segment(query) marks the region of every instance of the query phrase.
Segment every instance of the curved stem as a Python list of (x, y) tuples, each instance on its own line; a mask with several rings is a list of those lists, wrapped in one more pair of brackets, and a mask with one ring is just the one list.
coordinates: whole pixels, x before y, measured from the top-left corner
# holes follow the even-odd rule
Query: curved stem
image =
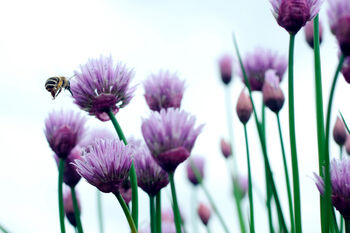
[[(138, 189), (137, 182), (137, 178), (134, 163), (133, 161), (129, 173), (132, 191), (132, 215), (134, 223), (135, 223), (136, 229), (138, 228), (138, 192), (137, 187)], [(127, 141), (123, 132), (115, 116), (111, 110), (107, 111), (107, 112), (118, 135), (119, 139), (123, 141), (125, 145), (127, 145)]]
[(81, 221), (80, 217), (80, 213), (77, 200), (75, 189), (74, 187), (71, 187), (71, 192), (73, 205), (74, 209), (74, 213), (77, 224), (77, 229), (79, 233), (83, 233), (83, 230)]
[(248, 194), (249, 198), (250, 216), (250, 232), (253, 233), (255, 232), (254, 213), (254, 204), (253, 199), (252, 180), (250, 163), (249, 147), (247, 131), (246, 126), (246, 124), (244, 124), (244, 128), (246, 147), (247, 162), (248, 174)]
[(291, 190), (289, 178), (289, 174), (287, 162), (286, 157), (282, 132), (280, 121), (279, 113), (276, 113), (276, 115), (278, 126), (280, 141), (282, 154), (284, 170), (285, 176), (286, 184), (288, 199), (289, 208), (291, 225), (291, 231), (292, 233), (295, 232), (294, 226), (295, 226), (294, 220), (293, 207)]
[(173, 211), (175, 223), (176, 231), (177, 233), (181, 233), (181, 218), (180, 211), (179, 211), (177, 199), (175, 186), (174, 179), (174, 172), (169, 172), (168, 175), (169, 175), (169, 179), (171, 187), (171, 190), (173, 202)]
[(156, 217), (157, 233), (162, 233), (162, 227), (161, 210), (161, 189), (156, 196)]
[(60, 223), (61, 233), (65, 233), (66, 232), (65, 230), (64, 213), (63, 194), (63, 178), (65, 163), (65, 159), (61, 158), (60, 157), (59, 163), (59, 167), (58, 186), (58, 193), (59, 209), (59, 213)]
[(153, 195), (149, 195), (150, 207), (150, 225), (151, 233), (156, 233), (156, 222), (155, 209), (155, 205), (154, 201), (155, 199)]
[(103, 217), (102, 204), (102, 200), (101, 193), (97, 188), (96, 192), (97, 190), (97, 207), (98, 215), (99, 225), (99, 229), (100, 233), (104, 233)]
[(1, 224), (0, 226), (0, 230), (4, 233), (9, 233)]
[(132, 233), (137, 233), (137, 230), (132, 217), (130, 214), (128, 207), (125, 202), (123, 198), (120, 193), (115, 193), (113, 194), (117, 197), (118, 201), (119, 202), (126, 217), (129, 224), (130, 229)]

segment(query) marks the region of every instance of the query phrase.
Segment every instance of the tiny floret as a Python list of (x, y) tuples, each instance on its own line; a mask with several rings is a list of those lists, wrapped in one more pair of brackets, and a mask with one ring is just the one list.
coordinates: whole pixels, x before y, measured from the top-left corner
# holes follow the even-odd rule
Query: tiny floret
[(102, 121), (106, 121), (110, 119), (106, 111), (111, 111), (115, 114), (120, 110), (118, 109), (125, 107), (130, 101), (133, 96), (133, 93), (136, 87), (130, 87), (130, 82), (134, 75), (133, 70), (128, 69), (124, 64), (120, 63), (114, 64), (111, 56), (107, 57), (102, 56), (98, 59), (91, 59), (84, 65), (80, 65), (80, 71), (75, 71), (75, 76), (71, 83), (71, 90), (73, 94), (74, 102), (83, 110), (87, 111), (90, 115), (94, 115)]

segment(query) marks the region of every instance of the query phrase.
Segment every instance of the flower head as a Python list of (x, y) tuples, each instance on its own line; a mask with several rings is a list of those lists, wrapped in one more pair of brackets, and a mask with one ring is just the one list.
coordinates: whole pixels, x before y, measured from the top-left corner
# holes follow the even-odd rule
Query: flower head
[(132, 161), (132, 157), (134, 152), (130, 146), (124, 144), (122, 141), (109, 139), (97, 139), (88, 149), (84, 155), (80, 160), (75, 160), (74, 164), (77, 168), (77, 172), (91, 184), (96, 187), (101, 191), (107, 193), (109, 192), (118, 193), (123, 182), (128, 176)]
[(226, 141), (223, 139), (221, 139), (220, 143), (221, 151), (224, 157), (227, 158), (232, 155), (232, 149), (230, 143)]
[(153, 112), (149, 118), (143, 120), (142, 127), (142, 133), (146, 143), (155, 161), (167, 172), (173, 172), (179, 164), (188, 158), (196, 140), (203, 126), (200, 126), (194, 129), (195, 117), (191, 116), (182, 110), (169, 108), (166, 112), (163, 108), (160, 112)]
[(251, 114), (253, 111), (252, 104), (250, 99), (248, 95), (246, 94), (244, 89), (243, 89), (238, 99), (236, 107), (236, 111), (239, 119), (243, 124), (246, 124), (250, 118)]
[(333, 130), (333, 137), (335, 141), (338, 145), (344, 145), (345, 142), (347, 138), (348, 134), (345, 128), (344, 122), (341, 120), (339, 116), (338, 116), (335, 124)]
[[(349, 200), (350, 194), (350, 158), (344, 158), (341, 160), (337, 159), (333, 159), (331, 163), (330, 171), (331, 175), (331, 186), (332, 192), (331, 196), (333, 205), (340, 213), (345, 218), (350, 218), (350, 198)], [(324, 194), (324, 180), (319, 176), (315, 174), (315, 182), (317, 187), (322, 195)]]
[(222, 81), (225, 85), (227, 85), (231, 82), (232, 76), (232, 60), (233, 62), (232, 56), (228, 55), (223, 55), (219, 60), (219, 68)]
[(211, 211), (209, 207), (203, 203), (200, 203), (197, 210), (198, 216), (199, 216), (201, 220), (204, 225), (207, 225), (209, 220), (211, 216)]
[(342, 67), (341, 72), (343, 75), (347, 83), (350, 83), (350, 56), (347, 57), (347, 59), (346, 57)]
[(141, 146), (135, 148), (135, 156), (134, 160), (136, 173), (137, 177), (138, 185), (140, 187), (148, 194), (154, 196), (164, 187), (169, 183), (168, 174), (155, 162), (148, 149), (143, 143)]
[[(311, 48), (314, 48), (314, 25), (313, 21), (309, 21), (305, 26), (304, 28), (305, 36), (306, 41)], [(319, 41), (321, 44), (322, 40), (323, 32), (323, 27), (321, 21), (319, 21)]]
[(265, 75), (266, 76), (263, 88), (263, 100), (265, 105), (272, 111), (276, 113), (278, 113), (281, 109), (283, 107), (284, 101), (285, 100), (284, 95), (279, 85), (279, 80), (274, 70), (268, 70)]
[(106, 112), (110, 110), (115, 114), (119, 111), (119, 109), (127, 105), (131, 99), (135, 88), (130, 86), (130, 82), (134, 74), (133, 70), (129, 70), (121, 62), (114, 66), (112, 57), (105, 57), (101, 56), (100, 59), (90, 59), (85, 65), (81, 65), (80, 71), (75, 71), (75, 77), (71, 83), (71, 90), (73, 94), (74, 102), (82, 109), (86, 111), (91, 115), (94, 115), (102, 121), (106, 121), (110, 119)]
[(202, 180), (204, 177), (204, 160), (202, 157), (196, 156), (197, 157), (193, 157), (190, 161), (188, 161), (186, 169), (187, 169), (187, 177), (189, 180), (193, 185), (198, 185), (200, 181), (201, 180), (198, 180), (195, 174), (195, 170), (193, 169), (197, 169)]
[(80, 141), (83, 135), (85, 130), (84, 125), (86, 121), (85, 117), (79, 114), (72, 111), (62, 111), (58, 112), (54, 111), (49, 114), (49, 115), (45, 122), (45, 129), (44, 131), (48, 142), (51, 148), (59, 158), (65, 158), (69, 155), (71, 151)]
[[(82, 158), (81, 157), (81, 152), (82, 150), (79, 146), (74, 148), (66, 159), (65, 162), (63, 177), (63, 182), (67, 185), (74, 188), (80, 180), (81, 178), (81, 176), (77, 173), (76, 168), (72, 163), (74, 160)], [(54, 157), (56, 161), (57, 167), (59, 164), (59, 157), (56, 155), (54, 155)]]
[(176, 73), (171, 73), (168, 71), (161, 71), (157, 74), (151, 74), (147, 80), (144, 83), (145, 94), (144, 95), (147, 103), (150, 109), (154, 111), (158, 111), (158, 113), (161, 109), (174, 108), (178, 108), (180, 107), (185, 87), (183, 81), (179, 79)]
[[(247, 54), (243, 61), (245, 72), (246, 70), (247, 77), (252, 90), (261, 91), (264, 83), (265, 75), (266, 71), (271, 69), (276, 71), (276, 75), (279, 77), (279, 81), (281, 81), (287, 67), (287, 61), (284, 56), (280, 56), (276, 53), (270, 50), (260, 48), (256, 48), (254, 52)], [(241, 69), (239, 75), (244, 79), (243, 73)]]
[[(68, 188), (64, 193), (63, 197), (64, 209), (65, 214), (70, 223), (75, 227), (77, 226), (77, 224), (75, 216), (73, 202), (71, 192)], [(76, 195), (78, 204), (78, 208), (80, 212), (81, 210), (80, 202), (78, 196), (79, 195)]]
[(320, 9), (322, 2), (321, 0), (269, 0), (273, 8), (273, 14), (276, 19), (278, 24), (292, 34), (296, 34), (306, 23), (308, 21), (312, 20), (318, 13)]

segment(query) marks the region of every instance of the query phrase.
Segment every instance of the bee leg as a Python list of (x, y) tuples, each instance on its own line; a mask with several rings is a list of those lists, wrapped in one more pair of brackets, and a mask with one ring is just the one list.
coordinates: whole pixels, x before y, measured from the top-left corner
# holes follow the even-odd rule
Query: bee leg
[(59, 95), (62, 90), (61, 88), (60, 88), (55, 96), (56, 97)]
[(71, 94), (73, 98), (73, 94), (70, 88), (68, 88), (70, 87), (66, 88)]
[(54, 101), (56, 94), (56, 90), (54, 88), (51, 92), (51, 94), (53, 98)]

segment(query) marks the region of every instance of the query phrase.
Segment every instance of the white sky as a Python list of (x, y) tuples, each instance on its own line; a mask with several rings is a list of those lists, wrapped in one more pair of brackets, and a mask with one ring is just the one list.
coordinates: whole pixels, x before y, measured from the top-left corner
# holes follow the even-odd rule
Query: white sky
[[(0, 164), (0, 222), (12, 232), (59, 232), (57, 197), (57, 169), (43, 132), (45, 118), (52, 109), (70, 108), (77, 109), (67, 92), (63, 92), (54, 102), (43, 86), (47, 78), (56, 75), (69, 75), (89, 58), (112, 54), (115, 60), (120, 60), (135, 68), (136, 74), (134, 85), (143, 81), (150, 73), (165, 69), (178, 72), (180, 78), (185, 79), (187, 88), (184, 97), (182, 107), (196, 116), (199, 123), (206, 125), (192, 153), (205, 156), (207, 161), (206, 172), (206, 182), (232, 232), (237, 232), (238, 228), (225, 161), (219, 151), (219, 141), (222, 136), (227, 137), (225, 105), (223, 88), (218, 77), (217, 60), (222, 53), (233, 52), (231, 35), (235, 30), (242, 54), (261, 46), (274, 49), (287, 56), (288, 48), (288, 34), (278, 26), (271, 13), (268, 1), (226, 1), (222, 0), (212, 1), (187, 0), (169, 1), (117, 1), (79, 0), (75, 1), (19, 0), (8, 1), (2, 0), (0, 11), (0, 92), (0, 143), (1, 147)], [(295, 87), (296, 123), (301, 189), (303, 228), (304, 232), (319, 232), (319, 204), (318, 193), (311, 174), (318, 171), (318, 166), (314, 95), (313, 54), (304, 41), (304, 33), (297, 34), (295, 56)], [(274, 115), (267, 110), (267, 134), (269, 155), (285, 214), (288, 220), (287, 202), (277, 128)], [(143, 98), (143, 90), (141, 84), (132, 102), (117, 115), (126, 135), (140, 136), (141, 117), (148, 117), (149, 111)], [(326, 24), (325, 4), (321, 12), (326, 33), (321, 50), (322, 58), (324, 97), (328, 97), (329, 86), (337, 63), (337, 45)], [(77, 187), (82, 201), (82, 219), (85, 232), (97, 232), (96, 197), (95, 189), (82, 180)], [(118, 203), (112, 195), (103, 195), (105, 221), (107, 232), (128, 232), (128, 227)], [(255, 126), (252, 121), (248, 125), (255, 190), (264, 190), (263, 162)], [(183, 207), (188, 224), (187, 231), (191, 233), (190, 202), (191, 190), (184, 173), (184, 166), (180, 166), (176, 175), (179, 203)], [(243, 174), (246, 169), (243, 129), (234, 114), (235, 149), (240, 170)], [(346, 118), (350, 120), (350, 112), (347, 108), (347, 86), (341, 77), (335, 98), (334, 110), (341, 109)], [(256, 228), (261, 232), (268, 232), (267, 215), (257, 192), (253, 195), (255, 199)], [(140, 191), (140, 226), (148, 227), (148, 198)], [(285, 107), (281, 113), (286, 150), (289, 159), (287, 112)], [(240, 80), (234, 80), (232, 88), (233, 103), (235, 103), (243, 85)], [(112, 128), (111, 122), (102, 123), (90, 116), (88, 126)], [(212, 232), (223, 232), (215, 216), (211, 223)], [(338, 157), (338, 148), (332, 144), (332, 157)], [(164, 206), (169, 206), (167, 195), (163, 194)], [(261, 97), (255, 93), (258, 110)], [(206, 201), (205, 197), (200, 191), (199, 200)], [(247, 199), (244, 204), (244, 211), (248, 214)], [(282, 87), (286, 92), (287, 82), (283, 80)], [(68, 232), (74, 232), (67, 222), (66, 227)]]

